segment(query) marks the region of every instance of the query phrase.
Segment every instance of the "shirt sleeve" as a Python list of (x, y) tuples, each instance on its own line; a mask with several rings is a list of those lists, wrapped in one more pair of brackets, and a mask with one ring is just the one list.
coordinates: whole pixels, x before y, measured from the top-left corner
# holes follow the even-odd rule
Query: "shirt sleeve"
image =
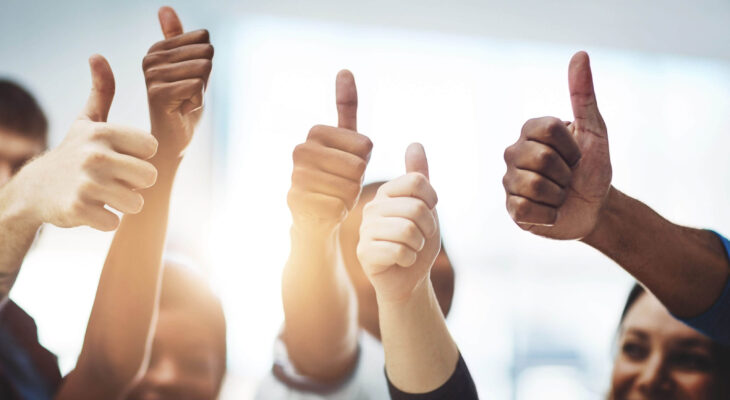
[[(712, 306), (705, 312), (695, 317), (689, 318), (678, 318), (683, 322), (716, 341), (726, 345), (730, 346), (730, 279), (728, 279), (720, 296)], [(729, 240), (718, 233), (714, 232), (722, 242), (729, 260), (730, 260), (730, 244)]]
[[(271, 373), (274, 378), (266, 391), (269, 395), (276, 390), (287, 392), (287, 398), (296, 399), (300, 398), (335, 399), (351, 399), (362, 398), (359, 394), (360, 389), (356, 381), (355, 376), (359, 366), (361, 349), (358, 342), (357, 357), (355, 368), (340, 380), (333, 382), (320, 382), (299, 372), (290, 359), (286, 345), (280, 334), (276, 341), (274, 348), (274, 362)], [(275, 398), (271, 396), (265, 398)]]
[(431, 392), (419, 394), (406, 393), (395, 387), (387, 376), (390, 395), (392, 400), (449, 400), (453, 399), (466, 400), (474, 400), (478, 399), (476, 388), (467, 366), (463, 358), (460, 354), (455, 370), (450, 378), (440, 387)]

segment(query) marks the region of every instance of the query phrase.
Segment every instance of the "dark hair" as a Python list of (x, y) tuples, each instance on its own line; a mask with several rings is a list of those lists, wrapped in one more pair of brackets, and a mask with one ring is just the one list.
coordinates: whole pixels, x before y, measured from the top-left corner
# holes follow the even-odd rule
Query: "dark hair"
[(45, 115), (35, 99), (28, 91), (19, 85), (9, 80), (4, 79), (0, 79), (0, 126), (13, 132), (26, 137), (41, 141), (45, 147), (47, 140), (48, 123)]
[(641, 295), (645, 293), (646, 291), (642, 285), (636, 282), (633, 286), (629, 294), (621, 315), (620, 320), (620, 324), (622, 324), (628, 312)]
[[(712, 339), (715, 354), (717, 355), (717, 359), (719, 363), (717, 366), (717, 372), (723, 376), (730, 374), (730, 347), (727, 346)], [(644, 294), (651, 294), (642, 285), (637, 282), (632, 288), (629, 294), (620, 318), (619, 327), (620, 331), (626, 316), (638, 299)], [(730, 390), (730, 387), (723, 389), (726, 390)]]

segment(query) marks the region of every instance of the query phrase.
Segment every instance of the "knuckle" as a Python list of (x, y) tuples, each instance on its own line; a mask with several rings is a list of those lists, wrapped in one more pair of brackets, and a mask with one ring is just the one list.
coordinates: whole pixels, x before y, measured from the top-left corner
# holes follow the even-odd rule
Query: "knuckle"
[(538, 120), (537, 118), (531, 118), (526, 121), (523, 125), (521, 129), (521, 134), (522, 136), (526, 136), (531, 132), (533, 131), (536, 124)]
[(510, 187), (511, 187), (512, 181), (510, 177), (509, 171), (503, 176), (502, 180), (502, 184), (505, 190), (508, 191), (509, 191)]
[(307, 153), (308, 149), (307, 148), (308, 146), (304, 143), (300, 144), (298, 144), (294, 149), (292, 153), (292, 159), (295, 165), (303, 162), (303, 159)]
[(83, 178), (78, 186), (78, 195), (77, 199), (79, 200), (86, 197), (95, 192), (97, 188), (95, 182), (89, 178)]
[(310, 140), (317, 140), (322, 137), (326, 135), (326, 126), (317, 124), (319, 125), (314, 125), (309, 131), (307, 139)]
[(503, 157), (504, 160), (507, 165), (510, 165), (514, 157), (515, 149), (515, 145), (510, 145), (504, 150)]
[(409, 237), (413, 237), (420, 236), (420, 232), (417, 226), (413, 223), (409, 221), (407, 221), (403, 228), (404, 229), (403, 233)]
[(103, 123), (98, 123), (92, 125), (90, 136), (91, 140), (103, 140), (107, 139), (111, 132), (109, 128)]
[(164, 39), (156, 42), (149, 48), (148, 53), (152, 53), (158, 50), (159, 49), (163, 48), (167, 41), (167, 40)]
[(364, 135), (360, 134), (358, 134), (359, 144), (359, 149), (364, 156), (365, 156), (371, 152), (373, 147), (373, 143), (371, 139), (368, 137)]
[(512, 203), (513, 212), (515, 220), (522, 220), (529, 216), (532, 208), (528, 200), (524, 198), (515, 198)]
[(208, 59), (204, 59), (202, 60), (201, 61), (201, 67), (203, 70), (204, 74), (209, 74), (212, 69), (212, 60)]
[(544, 182), (541, 178), (531, 178), (527, 183), (527, 187), (529, 194), (535, 196), (542, 196), (546, 191), (546, 186)]
[(355, 172), (358, 176), (362, 176), (364, 174), (367, 167), (367, 162), (364, 160), (358, 158), (353, 164), (353, 168)]
[(553, 137), (564, 127), (563, 123), (560, 119), (553, 117), (546, 117), (544, 123), (544, 135), (547, 137)]
[(548, 168), (554, 165), (557, 156), (553, 150), (546, 148), (538, 151), (536, 157), (538, 164), (538, 168), (543, 169)]
[(109, 159), (108, 155), (103, 152), (96, 150), (92, 150), (87, 154), (83, 163), (83, 167), (86, 169), (94, 169), (98, 168), (106, 163)]
[(213, 58), (215, 51), (214, 46), (211, 44), (206, 44), (204, 50), (204, 57), (209, 58)]
[(149, 85), (148, 88), (148, 95), (151, 100), (157, 100), (161, 98), (164, 94), (164, 91), (162, 86), (156, 85)]
[(204, 42), (210, 42), (210, 35), (208, 30), (206, 29), (201, 29), (197, 31), (196, 30), (196, 34), (199, 39), (200, 40)]
[(158, 80), (159, 75), (160, 77), (161, 68), (157, 66), (154, 66), (149, 68), (144, 71), (145, 80), (146, 84), (148, 84), (154, 81)]
[(70, 203), (69, 208), (69, 215), (67, 219), (67, 223), (71, 223), (70, 219), (75, 218), (81, 216), (85, 213), (86, 209), (86, 203), (82, 200), (80, 198), (76, 198)]
[(149, 54), (145, 55), (142, 61), (142, 67), (144, 71), (147, 71), (151, 66), (156, 64), (160, 58), (160, 54), (158, 53), (147, 53)]

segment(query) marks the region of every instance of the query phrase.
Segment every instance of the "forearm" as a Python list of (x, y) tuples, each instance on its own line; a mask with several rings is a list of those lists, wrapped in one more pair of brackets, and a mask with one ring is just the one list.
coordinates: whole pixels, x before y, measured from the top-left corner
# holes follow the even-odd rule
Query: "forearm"
[(0, 188), (0, 300), (4, 299), (9, 293), (16, 279), (24, 259), (41, 225), (41, 221), (31, 216), (28, 202), (29, 198), (15, 180)]
[(179, 160), (152, 159), (158, 170), (158, 179), (156, 185), (142, 192), (145, 200), (143, 211), (135, 215), (125, 215), (114, 237), (102, 272), (81, 355), (77, 366), (79, 370), (101, 372), (100, 380), (110, 387), (130, 384), (139, 373), (147, 357), (157, 312), (163, 253), (166, 235), (171, 191)]
[(282, 293), (285, 316), (284, 338), (290, 357), (301, 373), (323, 381), (336, 380), (347, 374), (354, 366), (357, 354), (357, 338), (358, 330), (356, 297), (341, 258), (336, 231), (322, 236), (310, 232), (304, 233), (292, 227), (291, 253), (283, 274), (282, 285)]
[(402, 391), (410, 393), (426, 393), (441, 387), (451, 376), (456, 368), (459, 355), (457, 347), (448, 330), (441, 310), (429, 279), (425, 279), (415, 290), (410, 298), (406, 302), (392, 303), (379, 302), (380, 322), (382, 340), (385, 352), (386, 372), (392, 384)]
[(691, 317), (702, 313), (714, 303), (725, 286), (730, 270), (724, 248), (718, 237), (709, 231), (684, 227), (667, 221), (644, 204), (620, 192), (612, 187), (596, 228), (583, 241), (607, 255), (643, 284), (674, 314), (680, 317)]

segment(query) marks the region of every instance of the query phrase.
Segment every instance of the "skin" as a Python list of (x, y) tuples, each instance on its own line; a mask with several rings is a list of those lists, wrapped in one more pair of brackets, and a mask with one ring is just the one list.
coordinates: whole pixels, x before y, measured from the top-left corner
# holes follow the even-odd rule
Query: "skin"
[(609, 152), (607, 127), (597, 107), (588, 55), (579, 51), (570, 61), (568, 77), (574, 121), (565, 122), (553, 117), (533, 118), (524, 124), (519, 140), (505, 150), (504, 157), (508, 168), (503, 180), (508, 212), (518, 226), (537, 235), (560, 240), (580, 240), (609, 256), (650, 290), (675, 315), (682, 317), (696, 316), (708, 309), (720, 295), (730, 273), (730, 267), (721, 241), (711, 232), (676, 225), (666, 220), (642, 203), (620, 192), (611, 185), (612, 170)]
[(0, 275), (0, 298), (7, 296), (28, 250), (41, 224), (50, 223), (60, 227), (71, 227), (86, 225), (105, 231), (113, 230), (119, 225), (119, 218), (103, 206), (109, 206), (123, 213), (139, 213), (144, 200), (137, 190), (151, 186), (156, 180), (157, 170), (147, 159), (155, 154), (158, 142), (148, 133), (132, 128), (106, 123), (114, 92), (114, 81), (110, 67), (103, 57), (96, 55), (89, 59), (93, 85), (89, 100), (63, 141), (58, 147), (29, 162), (43, 150), (42, 143), (28, 139), (15, 132), (0, 131), (0, 138), (3, 144), (0, 154)]
[[(218, 392), (219, 383), (224, 372), (221, 368), (220, 352), (213, 338), (218, 336), (209, 325), (199, 323), (202, 319), (193, 319), (186, 310), (163, 310), (160, 313), (151, 352), (149, 366), (144, 376), (126, 399), (133, 400), (162, 400), (166, 399), (195, 400), (206, 400), (215, 398)], [(179, 333), (185, 331), (185, 336)]]
[(336, 82), (336, 102), (338, 113), (338, 127), (318, 125), (311, 129), (305, 142), (297, 146), (293, 153), (292, 183), (287, 200), (292, 215), (291, 240), (291, 252), (282, 276), (282, 296), (286, 321), (283, 336), (291, 359), (301, 373), (323, 382), (335, 381), (346, 375), (354, 366), (356, 360), (358, 324), (355, 292), (344, 267), (338, 237), (338, 230), (351, 209), (355, 206), (361, 191), (363, 177), (372, 149), (372, 142), (365, 136), (357, 133), (357, 92), (352, 74), (348, 71), (339, 71)]
[[(357, 256), (357, 246), (360, 240), (359, 230), (362, 223), (363, 209), (375, 197), (377, 190), (382, 184), (369, 184), (364, 187), (359, 200), (355, 208), (351, 210), (341, 227), (339, 236), (343, 259), (350, 279), (354, 287), (357, 297), (359, 325), (374, 337), (380, 339), (379, 315), (377, 301), (374, 288), (365, 274)], [(442, 248), (439, 252), (431, 271), (430, 278), (444, 315), (448, 315), (453, 298), (455, 278), (453, 268), (447, 254)]]
[(20, 168), (43, 151), (44, 146), (41, 140), (28, 138), (19, 133), (6, 130), (0, 127), (0, 143), (4, 143), (0, 148), (0, 237), (4, 238), (0, 244), (0, 301), (8, 295), (16, 279), (23, 260), (35, 236), (35, 232), (30, 234), (33, 224), (23, 224), (15, 213), (7, 213), (11, 202), (4, 194), (7, 194), (2, 188)]
[(152, 133), (159, 143), (159, 150), (149, 162), (158, 170), (157, 183), (153, 187), (140, 191), (146, 202), (144, 210), (136, 215), (125, 215), (113, 239), (101, 276), (87, 329), (83, 347), (76, 367), (66, 378), (57, 399), (72, 399), (123, 398), (144, 374), (149, 360), (157, 315), (163, 250), (165, 242), (171, 190), (184, 151), (191, 139), (196, 125), (200, 118), (204, 83), (208, 78), (209, 68), (198, 68), (202, 64), (210, 64), (210, 58), (204, 58), (204, 62), (191, 62), (203, 57), (212, 57), (212, 50), (202, 55), (196, 50), (208, 42), (208, 32), (198, 31), (184, 34), (178, 17), (170, 7), (162, 7), (158, 15), (166, 39), (152, 46), (149, 53), (179, 51), (173, 62), (163, 57), (158, 58), (159, 63), (144, 63), (149, 102)]
[(612, 400), (631, 399), (660, 399), (664, 400), (679, 399), (715, 399), (726, 398), (720, 393), (727, 393), (728, 387), (727, 377), (730, 371), (718, 367), (719, 357), (715, 342), (673, 318), (662, 304), (654, 296), (645, 293), (640, 296), (627, 314), (621, 326), (619, 341), (619, 351), (615, 359), (612, 375)]
[(428, 179), (428, 166), (423, 147), (419, 144), (413, 144), (406, 150), (406, 174), (387, 183), (380, 187), (374, 199), (364, 209), (357, 254), (363, 268), (375, 290), (379, 310), (380, 328), (385, 354), (386, 372), (392, 384), (404, 392), (413, 393), (427, 393), (443, 385), (454, 372), (458, 359), (458, 349), (450, 334), (430, 280), (429, 275), (441, 246), (438, 219), (435, 209), (437, 196)]

